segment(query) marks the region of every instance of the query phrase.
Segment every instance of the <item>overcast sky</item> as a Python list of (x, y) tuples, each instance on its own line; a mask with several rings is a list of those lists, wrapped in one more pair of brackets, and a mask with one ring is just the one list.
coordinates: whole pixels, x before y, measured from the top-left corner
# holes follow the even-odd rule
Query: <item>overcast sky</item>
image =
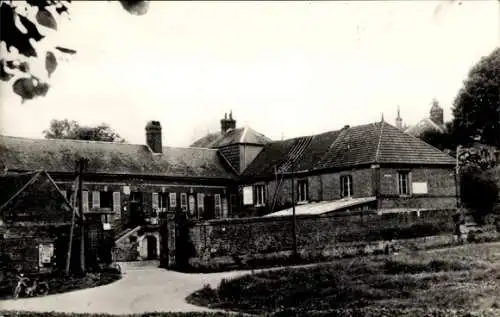
[(398, 104), (405, 123), (411, 124), (428, 115), (432, 98), (437, 98), (445, 108), (445, 120), (450, 119), (452, 102), (470, 67), (500, 44), (500, 8), (497, 0), (478, 1), (436, 1), (294, 2), (151, 2), (149, 14), (140, 17), (129, 15), (116, 2), (74, 2), (71, 8), (71, 21), (60, 21), (58, 33), (48, 33), (46, 45), (54, 43), (76, 49), (79, 53), (70, 60), (61, 64), (51, 79), (52, 87), (47, 96), (23, 104), (5, 83), (1, 87), (0, 134), (28, 137), (41, 137), (50, 120), (68, 118), (84, 124), (108, 123), (131, 143), (145, 143), (144, 127), (147, 120), (160, 120), (163, 127), (164, 144), (174, 146), (187, 146), (196, 138), (220, 129), (220, 118), (231, 109), (239, 126), (248, 125), (274, 139), (317, 133), (340, 128), (346, 124), (355, 125), (379, 121), (383, 112), (386, 120), (393, 124)]

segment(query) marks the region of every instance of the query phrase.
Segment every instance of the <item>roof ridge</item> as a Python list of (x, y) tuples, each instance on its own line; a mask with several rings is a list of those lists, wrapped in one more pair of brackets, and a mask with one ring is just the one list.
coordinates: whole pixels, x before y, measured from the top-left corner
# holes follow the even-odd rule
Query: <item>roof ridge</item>
[(243, 127), (243, 132), (240, 137), (239, 143), (243, 143), (244, 140), (248, 131), (249, 127), (248, 126), (244, 126), (246, 127)]
[(385, 122), (381, 122), (381, 126), (379, 130), (379, 138), (376, 151), (375, 158), (375, 162), (376, 164), (379, 160), (380, 150), (382, 140), (382, 136), (384, 131), (383, 127)]

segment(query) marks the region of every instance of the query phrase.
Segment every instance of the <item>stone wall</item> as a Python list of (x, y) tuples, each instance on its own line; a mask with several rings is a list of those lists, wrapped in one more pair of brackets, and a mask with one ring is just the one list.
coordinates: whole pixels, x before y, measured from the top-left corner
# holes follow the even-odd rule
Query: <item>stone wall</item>
[[(454, 210), (428, 211), (379, 214), (372, 212), (353, 213), (340, 215), (336, 214), (325, 216), (300, 216), (296, 217), (297, 241), (299, 252), (333, 252), (342, 244), (361, 243), (439, 235), (453, 235), (454, 225), (452, 217)], [(242, 256), (273, 253), (293, 250), (292, 217), (270, 217), (268, 218), (249, 218), (218, 220), (196, 224), (190, 228), (190, 238), (195, 250), (196, 258), (203, 261), (208, 261), (213, 258)]]

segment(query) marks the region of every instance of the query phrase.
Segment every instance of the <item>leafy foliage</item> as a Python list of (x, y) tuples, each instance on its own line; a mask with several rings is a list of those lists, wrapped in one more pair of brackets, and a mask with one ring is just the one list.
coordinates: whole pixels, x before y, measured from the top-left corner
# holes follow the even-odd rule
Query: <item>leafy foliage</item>
[(108, 124), (102, 123), (96, 126), (80, 126), (77, 121), (67, 119), (59, 120), (55, 119), (51, 121), (49, 129), (43, 131), (45, 138), (50, 139), (64, 139), (87, 140), (93, 141), (116, 142), (122, 143), (126, 141), (118, 134), (112, 130)]
[[(40, 77), (33, 74), (30, 65), (34, 59), (44, 58), (45, 67), (48, 78), (53, 74), (58, 65), (58, 59), (67, 54), (75, 54), (76, 50), (59, 46), (55, 46), (43, 54), (38, 53), (37, 44), (45, 38), (44, 29), (58, 30), (57, 18), (68, 14), (72, 0), (27, 0), (23, 1), (3, 0), (0, 4), (0, 42), (5, 44), (8, 53), (0, 59), (0, 81), (13, 81), (13, 92), (22, 98), (22, 102), (46, 95), (49, 89), (49, 84)], [(150, 1), (142, 0), (129, 1), (121, 0), (121, 5), (129, 13), (135, 15), (144, 15), (148, 10)]]
[(497, 48), (489, 55), (481, 59), (470, 71), (454, 102), (453, 114), (454, 118), (453, 122), (454, 128), (453, 134), (465, 143), (469, 142), (473, 139), (479, 137), (482, 143), (496, 146), (500, 146), (500, 48)]
[(472, 210), (475, 221), (480, 224), (484, 223), (485, 216), (491, 213), (494, 209), (498, 197), (499, 191), (498, 187), (494, 179), (488, 173), (484, 173), (480, 167), (474, 166), (468, 166), (461, 172), (460, 189), (461, 199), (464, 206)]

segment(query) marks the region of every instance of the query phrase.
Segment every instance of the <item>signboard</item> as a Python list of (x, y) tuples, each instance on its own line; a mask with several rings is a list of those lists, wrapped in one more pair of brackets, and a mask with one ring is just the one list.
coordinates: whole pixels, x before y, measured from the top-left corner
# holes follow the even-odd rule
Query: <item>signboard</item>
[(253, 189), (251, 186), (247, 186), (243, 188), (243, 201), (244, 205), (252, 205), (253, 203)]
[(110, 230), (111, 228), (111, 224), (109, 223), (103, 223), (103, 230)]
[(130, 195), (130, 187), (128, 186), (123, 186), (123, 193), (126, 195)]
[(427, 184), (426, 182), (413, 182), (412, 185), (412, 193), (415, 194), (426, 194), (428, 193)]
[(51, 264), (52, 258), (54, 254), (54, 248), (53, 244), (40, 244), (39, 247), (39, 263), (40, 267), (42, 267), (48, 264)]

